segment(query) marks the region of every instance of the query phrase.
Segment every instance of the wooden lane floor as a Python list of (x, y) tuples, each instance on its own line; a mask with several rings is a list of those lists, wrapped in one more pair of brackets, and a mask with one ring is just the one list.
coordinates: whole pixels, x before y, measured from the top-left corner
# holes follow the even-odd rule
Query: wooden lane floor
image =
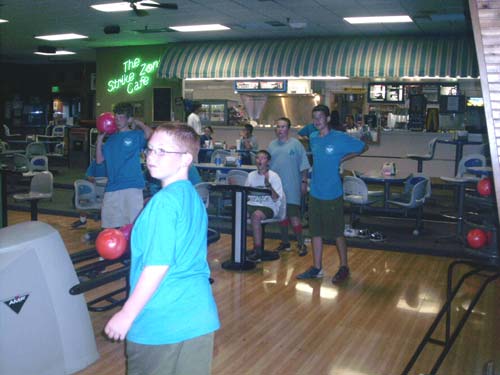
[[(209, 247), (209, 259), (214, 280), (213, 289), (219, 310), (222, 326), (215, 336), (215, 349), (212, 373), (224, 375), (243, 374), (284, 374), (385, 375), (400, 374), (442, 305), (445, 297), (447, 267), (452, 259), (413, 254), (351, 248), (350, 253), (351, 279), (343, 286), (333, 286), (329, 280), (336, 270), (336, 253), (333, 246), (326, 246), (324, 260), (326, 277), (322, 280), (298, 281), (294, 277), (311, 264), (310, 254), (302, 258), (293, 253), (285, 253), (280, 260), (258, 265), (255, 270), (243, 273), (222, 270), (220, 264), (230, 257), (230, 236), (222, 235), (221, 240)], [(487, 289), (440, 369), (439, 374), (480, 374), (485, 363), (490, 360), (495, 361), (497, 370), (500, 365), (500, 340), (495, 339), (500, 333), (500, 284), (498, 280)], [(91, 314), (101, 359), (78, 374), (83, 375), (125, 374), (124, 344), (107, 341), (101, 333), (105, 323), (116, 310)], [(69, 229), (74, 218), (40, 215), (40, 220), (48, 222), (60, 232), (70, 253), (89, 247), (79, 241), (85, 231)], [(454, 318), (464, 312), (477, 285), (471, 279), (464, 286), (453, 309)], [(413, 374), (427, 373), (438, 354), (434, 347), (426, 349), (414, 368)], [(10, 224), (29, 219), (29, 213), (8, 211)], [(268, 240), (267, 246), (276, 246), (278, 241)], [(104, 287), (112, 291), (120, 282)], [(90, 221), (88, 226), (97, 228), (97, 223)], [(94, 298), (96, 293), (88, 293), (87, 299)]]

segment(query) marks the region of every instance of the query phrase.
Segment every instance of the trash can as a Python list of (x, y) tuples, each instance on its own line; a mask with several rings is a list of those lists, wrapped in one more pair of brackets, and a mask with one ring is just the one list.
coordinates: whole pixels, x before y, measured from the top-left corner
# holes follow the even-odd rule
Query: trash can
[(44, 222), (34, 221), (17, 224), (0, 229), (0, 374), (19, 375), (47, 375), (72, 374), (85, 368), (97, 360), (99, 356), (96, 346), (92, 325), (83, 295), (70, 296), (69, 289), (79, 282), (69, 255), (59, 234), (54, 228)]

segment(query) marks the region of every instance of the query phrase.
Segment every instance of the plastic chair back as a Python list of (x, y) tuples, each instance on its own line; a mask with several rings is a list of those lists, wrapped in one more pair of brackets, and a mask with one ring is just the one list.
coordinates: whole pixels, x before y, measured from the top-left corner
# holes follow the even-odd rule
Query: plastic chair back
[(229, 170), (226, 177), (227, 178), (227, 182), (228, 184), (244, 186), (246, 181), (248, 177), (248, 172), (240, 170)]
[(372, 203), (368, 197), (368, 189), (365, 182), (361, 179), (357, 177), (351, 176), (345, 176), (343, 182), (344, 200), (354, 204), (368, 204)]
[(431, 181), (429, 177), (421, 173), (412, 173), (405, 182), (403, 195), (404, 194), (408, 195), (411, 194), (412, 189), (415, 184), (423, 180), (427, 181), (425, 198), (427, 199), (430, 198), (432, 193), (431, 188)]
[(45, 156), (47, 152), (44, 144), (40, 142), (32, 142), (26, 146), (26, 156), (30, 159), (35, 156)]
[(486, 164), (486, 159), (484, 155), (480, 154), (470, 154), (463, 157), (462, 158), (459, 163), (457, 170), (457, 175), (456, 177), (460, 178), (467, 174), (467, 169), (468, 167), (477, 166), (485, 166)]
[(75, 207), (80, 210), (96, 209), (94, 210), (101, 209), (102, 200), (98, 199), (95, 186), (92, 182), (83, 179), (79, 179), (74, 182), (75, 200)]
[(405, 208), (415, 208), (420, 206), (424, 204), (426, 199), (427, 188), (428, 180), (424, 179), (418, 182), (412, 186), (411, 190), (409, 195), (403, 194), (398, 198), (393, 200), (389, 200), (388, 202)]
[(428, 146), (428, 154), (430, 158), (431, 159), (435, 158), (434, 157), (435, 152), (438, 138), (436, 137), (429, 141)]
[(51, 135), (55, 137), (64, 137), (65, 130), (65, 126), (63, 125), (57, 125), (52, 128), (52, 133)]
[(47, 156), (34, 156), (30, 161), (30, 170), (34, 172), (37, 171), (48, 171), (48, 160)]
[(52, 196), (53, 192), (53, 176), (51, 172), (45, 171), (33, 176), (31, 180), (30, 189), (30, 193), (46, 194)]
[(209, 187), (210, 183), (204, 182), (202, 182), (195, 185), (195, 188), (200, 196), (207, 209), (209, 205), (209, 192), (210, 194)]
[(30, 162), (27, 156), (24, 154), (15, 153), (13, 157), (15, 170), (19, 172), (26, 172), (30, 171)]

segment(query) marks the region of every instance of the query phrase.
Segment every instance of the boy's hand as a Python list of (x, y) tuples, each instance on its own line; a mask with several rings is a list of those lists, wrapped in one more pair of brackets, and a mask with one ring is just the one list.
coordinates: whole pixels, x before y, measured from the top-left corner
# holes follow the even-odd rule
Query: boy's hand
[(118, 341), (124, 340), (131, 326), (133, 319), (131, 319), (121, 310), (117, 313), (109, 320), (104, 329), (105, 334), (112, 340), (120, 340)]

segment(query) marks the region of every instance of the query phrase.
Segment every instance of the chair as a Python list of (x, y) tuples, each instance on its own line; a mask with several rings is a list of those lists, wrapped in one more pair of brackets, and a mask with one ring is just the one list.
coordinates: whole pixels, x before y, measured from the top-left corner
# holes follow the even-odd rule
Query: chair
[[(262, 252), (261, 257), (262, 261), (269, 261), (276, 260), (280, 258), (279, 251), (266, 251), (264, 246), (265, 238), (265, 229), (268, 224), (274, 223), (278, 223), (282, 221), (286, 218), (286, 197), (284, 193), (280, 200), (280, 204), (278, 212), (274, 217), (262, 220), (261, 222), (262, 230)], [(250, 224), (250, 219), (248, 221)]]
[(15, 170), (18, 172), (26, 173), (31, 171), (31, 167), (30, 162), (28, 158), (25, 154), (15, 153), (13, 156)]
[(457, 175), (454, 177), (460, 178), (464, 178), (471, 181), (479, 181), (480, 177), (473, 174), (467, 173), (467, 168), (474, 166), (486, 166), (486, 157), (481, 154), (470, 154), (463, 157), (460, 161), (457, 168)]
[(436, 147), (436, 145), (438, 138), (433, 138), (428, 144), (428, 152), (425, 154), (407, 154), (406, 157), (407, 158), (414, 160), (416, 160), (418, 164), (417, 167), (417, 172), (421, 173), (423, 170), (423, 161), (433, 160), (434, 156)]
[(97, 196), (96, 186), (91, 182), (87, 180), (79, 179), (74, 182), (74, 189), (75, 193), (74, 200), (75, 206), (78, 210), (82, 211), (95, 210), (100, 210), (102, 205), (102, 198)]
[(197, 184), (196, 183), (195, 188), (200, 196), (207, 209), (208, 209), (209, 205), (209, 199), (210, 191), (209, 189), (210, 183), (206, 182), (201, 182)]
[(406, 194), (402, 194), (398, 197), (396, 197), (387, 201), (389, 203), (403, 208), (405, 216), (407, 216), (409, 211), (414, 210), (416, 211), (416, 227), (413, 231), (413, 235), (419, 235), (422, 225), (422, 217), (423, 205), (425, 202), (429, 183), (428, 179), (421, 179), (413, 185), (412, 184), (410, 191)]
[(344, 201), (350, 202), (351, 208), (351, 214), (350, 223), (352, 226), (355, 220), (354, 213), (354, 208), (358, 209), (361, 214), (364, 207), (372, 204), (378, 201), (378, 197), (382, 196), (383, 192), (380, 194), (376, 194), (370, 195), (366, 184), (363, 180), (358, 177), (352, 176), (345, 176), (343, 180)]
[[(371, 198), (381, 197), (384, 195), (384, 191), (380, 190), (368, 190), (368, 196)], [(351, 170), (351, 172), (352, 176), (357, 177), (358, 177), (359, 173), (357, 171), (353, 170)]]
[(241, 170), (229, 170), (226, 176), (228, 185), (229, 184), (238, 185), (245, 185), (246, 181), (248, 177), (248, 172)]
[(56, 137), (64, 137), (65, 131), (66, 126), (62, 125), (57, 125), (53, 127), (51, 136)]
[(48, 171), (48, 160), (47, 156), (34, 156), (30, 161), (30, 170), (33, 172)]
[(40, 142), (31, 142), (33, 143), (29, 143), (26, 147), (26, 156), (30, 159), (34, 156), (45, 156), (47, 153), (46, 149), (44, 144)]
[(426, 200), (430, 198), (432, 193), (431, 188), (431, 181), (429, 177), (423, 174), (419, 173), (413, 173), (406, 179), (402, 193), (395, 193), (391, 195), (391, 199), (394, 198), (398, 199), (402, 196), (409, 196), (414, 185), (419, 181), (426, 180), (427, 182), (425, 198)]
[[(221, 183), (244, 186), (248, 176), (248, 172), (240, 170), (229, 170), (226, 175), (221, 173), (218, 175), (216, 175), (216, 182)], [(231, 193), (227, 192), (216, 192), (217, 202), (217, 211), (216, 215), (219, 216), (223, 208), (232, 204), (232, 197)]]
[(30, 190), (28, 193), (14, 194), (13, 197), (15, 200), (24, 201), (29, 201), (31, 208), (31, 220), (36, 222), (38, 213), (38, 202), (42, 199), (51, 199), (53, 194), (53, 177), (52, 173), (48, 171), (44, 171), (33, 176), (31, 180), (30, 186)]

